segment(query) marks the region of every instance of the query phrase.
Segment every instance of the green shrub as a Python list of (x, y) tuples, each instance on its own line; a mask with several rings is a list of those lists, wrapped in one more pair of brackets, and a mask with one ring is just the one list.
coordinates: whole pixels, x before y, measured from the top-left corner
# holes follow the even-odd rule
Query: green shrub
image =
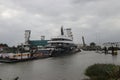
[(114, 64), (95, 64), (91, 66), (90, 66), (86, 69), (85, 74), (86, 76), (90, 77), (91, 80), (118, 80), (120, 77), (120, 66), (112, 65)]

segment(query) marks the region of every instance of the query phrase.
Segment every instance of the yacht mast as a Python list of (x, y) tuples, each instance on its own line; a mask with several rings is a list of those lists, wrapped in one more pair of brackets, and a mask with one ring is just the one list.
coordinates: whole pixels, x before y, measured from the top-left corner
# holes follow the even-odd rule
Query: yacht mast
[(61, 35), (64, 35), (63, 26), (61, 26)]

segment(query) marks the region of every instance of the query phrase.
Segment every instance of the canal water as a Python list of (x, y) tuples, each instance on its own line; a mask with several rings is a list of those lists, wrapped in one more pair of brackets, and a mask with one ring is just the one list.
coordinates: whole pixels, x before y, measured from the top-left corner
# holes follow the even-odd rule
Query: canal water
[(87, 78), (84, 74), (85, 69), (89, 66), (96, 63), (106, 63), (119, 64), (120, 66), (120, 54), (116, 55), (118, 56), (113, 56), (109, 54), (105, 55), (105, 54), (96, 53), (93, 51), (83, 51), (75, 54), (59, 57), (50, 58), (42, 59), (31, 61), (17, 63), (11, 64), (1, 63), (0, 66), (0, 78), (3, 80), (12, 80), (16, 77), (19, 76), (19, 80), (84, 80), (82, 79)]

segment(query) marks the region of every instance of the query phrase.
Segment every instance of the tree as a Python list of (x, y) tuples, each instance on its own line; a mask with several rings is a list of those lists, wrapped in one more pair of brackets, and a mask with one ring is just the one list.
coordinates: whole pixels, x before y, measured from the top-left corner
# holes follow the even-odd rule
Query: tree
[(6, 44), (0, 43), (0, 46), (7, 47), (9, 46)]

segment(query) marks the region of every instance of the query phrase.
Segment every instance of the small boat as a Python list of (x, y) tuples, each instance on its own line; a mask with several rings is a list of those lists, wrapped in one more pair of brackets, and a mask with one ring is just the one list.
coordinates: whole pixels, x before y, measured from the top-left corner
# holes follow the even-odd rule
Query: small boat
[(0, 56), (0, 62), (8, 63), (17, 62), (29, 60), (31, 59), (31, 55), (28, 51), (27, 53), (1, 53)]

